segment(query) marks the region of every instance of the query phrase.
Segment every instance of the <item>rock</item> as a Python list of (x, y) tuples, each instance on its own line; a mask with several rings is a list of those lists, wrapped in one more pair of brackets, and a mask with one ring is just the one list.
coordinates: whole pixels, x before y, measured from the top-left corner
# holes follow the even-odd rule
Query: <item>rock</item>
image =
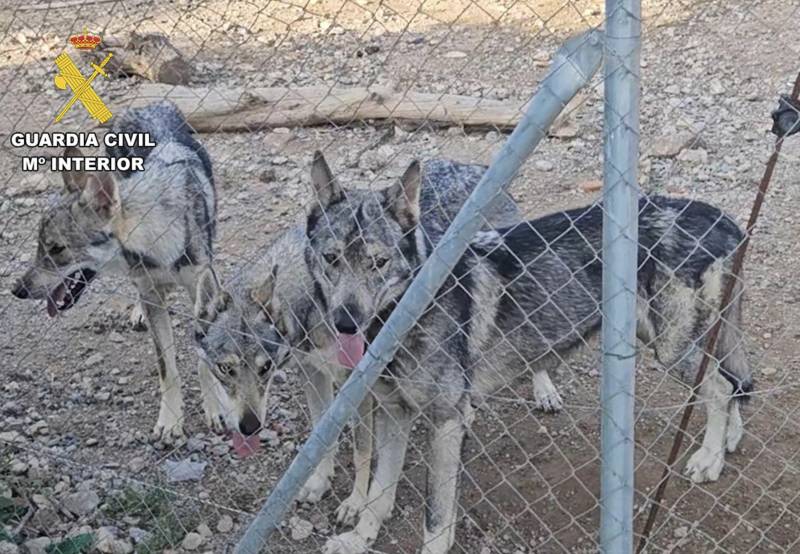
[(227, 533), (232, 531), (234, 524), (233, 519), (228, 515), (223, 515), (218, 522), (216, 528), (218, 532), (223, 533)]
[(552, 162), (545, 160), (538, 160), (534, 162), (534, 166), (537, 170), (541, 171), (546, 172), (552, 171), (554, 169), (554, 165)]
[(301, 541), (307, 539), (312, 533), (314, 528), (311, 522), (295, 516), (290, 519), (289, 524), (291, 532), (291, 538), (296, 541)]
[(188, 481), (198, 481), (202, 479), (207, 462), (194, 462), (188, 459), (177, 461), (177, 462), (170, 460), (165, 461), (166, 474), (168, 483), (174, 483)]
[(67, 511), (77, 516), (84, 516), (94, 511), (100, 503), (100, 498), (93, 490), (85, 490), (76, 492), (66, 496), (62, 501), (62, 507)]
[(52, 540), (47, 537), (41, 537), (37, 538), (28, 540), (23, 543), (23, 547), (27, 550), (28, 554), (47, 554), (47, 548), (52, 544)]
[(579, 134), (579, 129), (577, 125), (573, 121), (568, 119), (550, 132), (551, 136), (564, 139), (573, 138), (577, 137)]
[(671, 158), (676, 156), (683, 150), (691, 145), (696, 138), (694, 134), (689, 132), (684, 131), (661, 136), (656, 139), (651, 152), (652, 157), (663, 158)]
[(134, 473), (138, 473), (146, 467), (147, 463), (145, 459), (141, 457), (134, 457), (128, 462), (127, 466), (130, 471)]
[(10, 470), (12, 474), (17, 475), (23, 475), (27, 472), (29, 468), (29, 464), (23, 461), (18, 459), (13, 459), (10, 465)]
[(101, 353), (95, 353), (85, 360), (85, 365), (87, 368), (98, 364), (103, 361), (104, 357)]
[(761, 374), (765, 376), (769, 376), (773, 375), (777, 373), (777, 369), (773, 367), (765, 367), (761, 369)]
[(114, 527), (100, 527), (95, 534), (95, 549), (104, 554), (129, 554), (134, 551), (132, 544), (125, 540), (117, 538), (118, 529)]
[(446, 58), (447, 59), (461, 59), (465, 58), (469, 55), (468, 54), (462, 51), (453, 50), (453, 51), (446, 52), (442, 57)]
[(61, 520), (57, 511), (51, 507), (40, 507), (34, 514), (31, 520), (31, 525), (32, 527), (41, 531), (47, 533), (61, 524)]
[(139, 544), (139, 543), (148, 541), (152, 537), (152, 533), (146, 530), (142, 529), (138, 527), (131, 527), (128, 532), (128, 537), (132, 540), (134, 544)]
[(182, 548), (186, 550), (193, 551), (197, 550), (201, 546), (205, 540), (203, 536), (199, 534), (194, 532), (189, 532), (183, 539), (181, 543)]
[(688, 536), (689, 532), (689, 528), (685, 526), (684, 526), (676, 528), (673, 532), (673, 536), (676, 538), (685, 538)]
[(701, 148), (696, 149), (687, 149), (680, 152), (677, 157), (678, 160), (684, 161), (697, 164), (706, 164), (708, 161), (708, 154), (706, 150)]
[(602, 189), (603, 185), (603, 181), (598, 179), (584, 181), (579, 184), (579, 188), (585, 193), (596, 192)]
[(196, 532), (205, 538), (209, 538), (209, 537), (213, 536), (213, 534), (210, 528), (205, 523), (201, 523), (196, 529)]
[(712, 95), (716, 96), (724, 94), (727, 90), (719, 79), (713, 78), (709, 85), (709, 91)]
[(2, 541), (0, 544), (0, 554), (17, 554), (20, 552), (19, 547), (15, 544), (11, 542)]
[(25, 444), (27, 441), (23, 435), (17, 431), (6, 431), (0, 433), (0, 442), (10, 444)]

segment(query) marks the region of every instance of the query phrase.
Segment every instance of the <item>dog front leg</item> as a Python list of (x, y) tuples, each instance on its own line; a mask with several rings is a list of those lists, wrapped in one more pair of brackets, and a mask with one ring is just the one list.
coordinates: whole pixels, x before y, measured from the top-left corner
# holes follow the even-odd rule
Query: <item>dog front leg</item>
[(379, 403), (379, 407), (374, 417), (375, 429), (375, 443), (377, 450), (377, 461), (376, 470), (370, 486), (366, 504), (360, 514), (359, 520), (354, 530), (331, 538), (325, 543), (324, 554), (361, 554), (366, 552), (374, 541), (384, 520), (389, 517), (394, 506), (396, 491), (402, 472), (412, 419), (410, 410), (396, 403), (386, 407)]
[(337, 511), (337, 521), (345, 525), (352, 525), (367, 503), (372, 455), (373, 431), (373, 399), (369, 393), (359, 407), (359, 419), (353, 426), (353, 460), (355, 471), (354, 487), (349, 497), (342, 502)]
[(203, 408), (207, 425), (216, 433), (224, 433), (226, 428), (225, 422), (230, 417), (231, 405), (229, 397), (220, 383), (213, 373), (207, 362), (200, 356), (198, 356), (198, 376), (200, 384)]
[(154, 439), (169, 443), (173, 443), (184, 438), (183, 427), (183, 400), (181, 388), (181, 379), (176, 366), (176, 358), (174, 338), (169, 314), (165, 304), (165, 292), (154, 289), (143, 293), (139, 293), (151, 333), (158, 361), (161, 396), (160, 407), (158, 419), (153, 431)]
[[(312, 423), (316, 424), (333, 399), (333, 385), (331, 377), (328, 373), (308, 364), (304, 363), (302, 368), (306, 378), (304, 388)], [(304, 485), (297, 497), (297, 501), (316, 503), (330, 489), (334, 471), (336, 446), (333, 446), (328, 452)]]
[(468, 403), (465, 412), (447, 420), (435, 423), (429, 434), (429, 451), (431, 455), (431, 462), (427, 469), (425, 524), (424, 542), (422, 550), (422, 554), (446, 554), (454, 544), (456, 527), (458, 494), (461, 471), (461, 451), (466, 431), (472, 420), (472, 408)]
[(719, 477), (723, 468), (727, 437), (727, 431), (729, 412), (729, 403), (733, 401), (730, 394), (732, 390), (731, 386), (714, 367), (705, 378), (700, 389), (700, 402), (705, 405), (707, 413), (706, 427), (702, 444), (698, 451), (693, 454), (687, 463), (686, 472), (694, 482), (698, 483), (716, 481)]

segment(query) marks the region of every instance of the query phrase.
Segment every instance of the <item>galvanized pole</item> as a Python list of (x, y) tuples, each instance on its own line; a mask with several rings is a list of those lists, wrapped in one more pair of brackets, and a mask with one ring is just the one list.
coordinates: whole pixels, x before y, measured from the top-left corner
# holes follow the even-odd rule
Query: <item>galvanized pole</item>
[(638, 237), (638, 189), (640, 62), (641, 0), (606, 0), (605, 89), (603, 223), (603, 324), (602, 333), (603, 365), (601, 389), (602, 418), (601, 425), (601, 516), (600, 543), (601, 551), (607, 554), (624, 554), (633, 552), (634, 416), (637, 257)]
[(338, 437), (346, 422), (354, 416), (359, 405), (399, 347), (404, 337), (422, 315), (484, 221), (482, 215), (510, 183), (520, 166), (534, 149), (556, 117), (580, 89), (585, 86), (600, 66), (603, 51), (601, 32), (591, 31), (566, 41), (556, 54), (549, 72), (527, 108), (524, 116), (493, 161), (489, 168), (409, 287), (361, 361), (346, 382), (266, 501), (235, 548), (234, 554), (254, 554), (265, 551), (269, 536), (277, 528), (300, 488)]

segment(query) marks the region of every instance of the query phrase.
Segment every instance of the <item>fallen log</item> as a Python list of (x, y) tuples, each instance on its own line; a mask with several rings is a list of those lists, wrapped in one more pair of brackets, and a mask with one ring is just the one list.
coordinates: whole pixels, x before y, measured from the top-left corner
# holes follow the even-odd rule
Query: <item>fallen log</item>
[[(137, 89), (135, 97), (116, 108), (139, 107), (165, 98), (175, 103), (187, 117), (189, 124), (198, 132), (250, 132), (273, 128), (330, 125), (346, 125), (377, 120), (385, 120), (442, 126), (458, 125), (467, 128), (490, 128), (509, 131), (518, 123), (524, 111), (526, 100), (499, 100), (467, 96), (410, 91), (397, 91), (387, 87), (347, 88), (320, 86), (289, 88), (284, 87), (242, 88), (228, 88), (169, 86), (157, 84), (144, 84)], [(568, 121), (565, 116), (560, 123)]]

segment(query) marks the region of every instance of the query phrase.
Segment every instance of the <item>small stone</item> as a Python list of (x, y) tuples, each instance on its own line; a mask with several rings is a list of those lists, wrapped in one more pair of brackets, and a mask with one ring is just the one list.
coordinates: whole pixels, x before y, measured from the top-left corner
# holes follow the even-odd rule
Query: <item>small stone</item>
[(451, 59), (461, 59), (465, 58), (469, 55), (463, 51), (459, 51), (455, 50), (454, 51), (450, 51), (444, 54), (443, 55), (444, 58)]
[(23, 475), (27, 472), (29, 468), (29, 464), (23, 461), (18, 459), (14, 459), (11, 463), (9, 468), (12, 474), (17, 475)]
[(27, 442), (25, 438), (22, 434), (17, 431), (6, 431), (4, 432), (0, 432), (0, 442), (11, 444), (24, 444)]
[(81, 516), (86, 515), (92, 512), (96, 509), (100, 502), (99, 496), (93, 490), (83, 490), (67, 495), (62, 501), (62, 507), (69, 512), (77, 516)]
[(86, 446), (90, 447), (98, 445), (99, 442), (98, 439), (94, 438), (89, 438), (85, 443)]
[(205, 538), (210, 538), (213, 534), (210, 528), (205, 523), (201, 523), (196, 529), (196, 532)]
[(583, 192), (587, 193), (596, 192), (602, 189), (603, 185), (603, 181), (598, 179), (588, 180), (580, 183), (579, 187)]
[(223, 515), (218, 522), (216, 528), (218, 532), (223, 533), (227, 533), (232, 531), (234, 523), (232, 518), (228, 515)]
[(104, 357), (101, 353), (95, 353), (85, 360), (85, 367), (91, 367), (100, 363), (103, 361)]
[(289, 524), (291, 531), (291, 538), (296, 541), (301, 541), (307, 539), (312, 533), (314, 528), (311, 522), (295, 516), (290, 519)]
[(19, 554), (19, 547), (15, 544), (11, 542), (2, 541), (0, 544), (0, 554)]
[(689, 532), (689, 528), (685, 526), (684, 526), (676, 528), (673, 532), (673, 536), (676, 538), (685, 538), (688, 536)]
[(27, 550), (28, 554), (47, 554), (47, 548), (52, 544), (52, 540), (48, 537), (41, 537), (39, 538), (31, 539), (24, 542), (23, 547)]
[(131, 527), (128, 532), (128, 535), (132, 541), (136, 544), (147, 541), (152, 537), (152, 533), (146, 530), (142, 529), (138, 527)]
[(697, 164), (706, 164), (708, 161), (708, 154), (706, 150), (701, 148), (696, 149), (689, 149), (681, 151), (676, 158), (679, 160)]
[(127, 466), (130, 471), (134, 473), (138, 473), (143, 470), (146, 466), (146, 460), (141, 457), (134, 457), (128, 462)]
[(775, 374), (777, 373), (777, 369), (773, 367), (765, 367), (761, 369), (761, 371), (762, 375), (766, 376), (770, 376)]
[(552, 162), (545, 160), (538, 160), (534, 162), (534, 166), (538, 171), (548, 172), (553, 170), (555, 166)]
[(182, 548), (186, 550), (193, 551), (197, 550), (201, 546), (205, 540), (203, 536), (198, 533), (190, 532), (183, 539), (181, 543)]
[(129, 554), (134, 551), (132, 544), (125, 540), (116, 538), (119, 529), (113, 527), (100, 527), (94, 535), (95, 539), (95, 549), (104, 554)]
[(660, 136), (655, 141), (651, 153), (653, 157), (662, 158), (671, 158), (676, 156), (683, 150), (691, 145), (695, 139), (695, 134), (688, 132), (679, 132)]

